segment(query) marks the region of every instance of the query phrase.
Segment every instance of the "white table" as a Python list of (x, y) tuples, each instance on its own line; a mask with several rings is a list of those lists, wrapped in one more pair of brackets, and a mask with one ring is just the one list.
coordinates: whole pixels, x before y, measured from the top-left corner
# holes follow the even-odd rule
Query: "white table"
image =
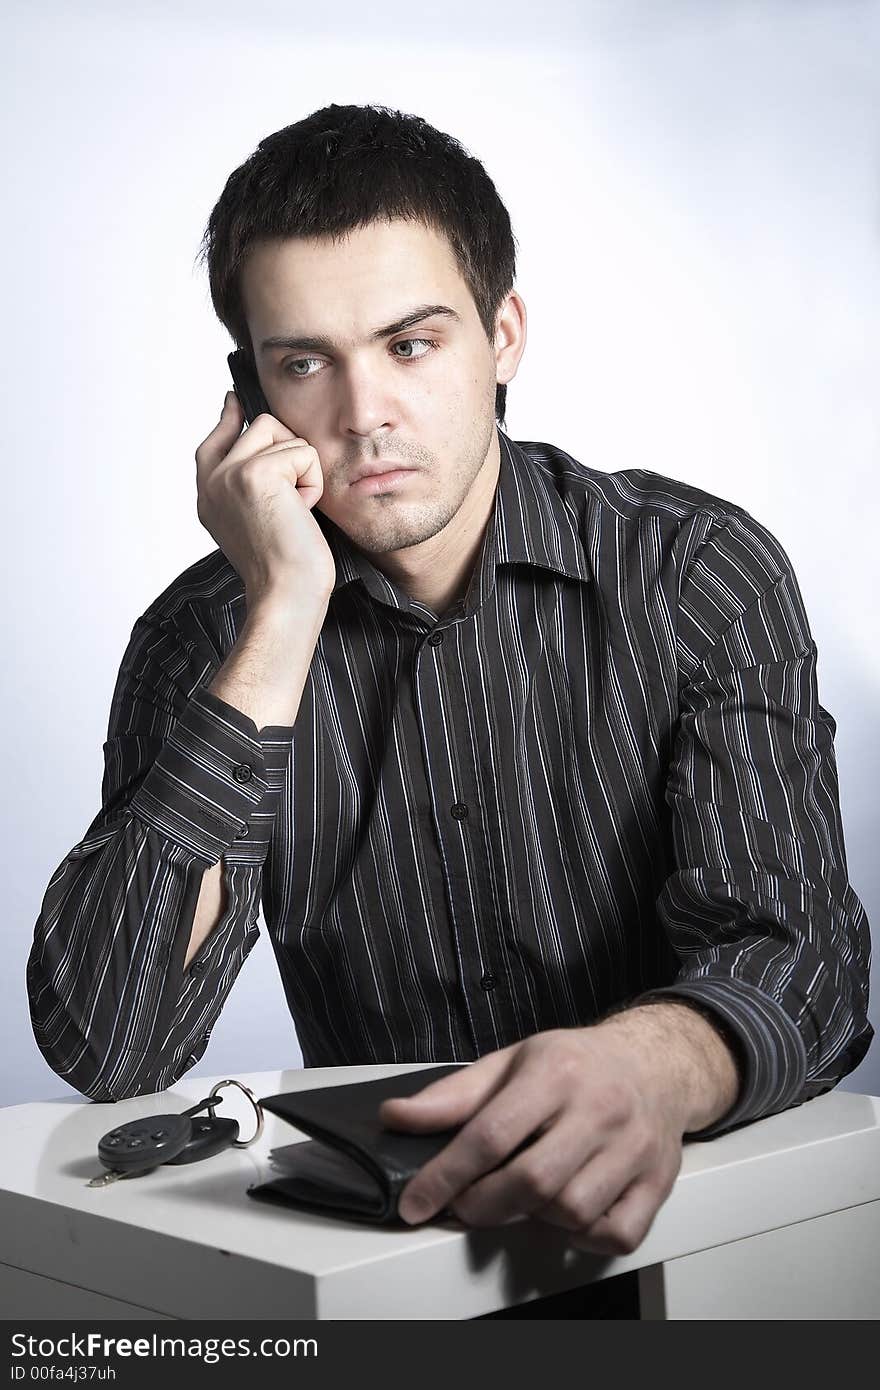
[[(564, 1231), (529, 1218), (490, 1231), (447, 1220), (402, 1230), (370, 1226), (255, 1202), (246, 1187), (277, 1174), (268, 1162), (268, 1149), (308, 1137), (269, 1114), (259, 1143), (191, 1166), (161, 1168), (142, 1178), (93, 1189), (85, 1184), (102, 1169), (95, 1156), (98, 1137), (137, 1116), (180, 1110), (205, 1095), (218, 1078), (185, 1077), (171, 1091), (109, 1105), (72, 1098), (0, 1109), (0, 1309), (4, 1318), (333, 1319), (464, 1319), (638, 1268), (643, 1318), (877, 1318), (880, 1313), (880, 1099), (837, 1091), (709, 1142), (686, 1144), (681, 1174), (646, 1239), (633, 1255), (607, 1260), (571, 1248)], [(387, 1065), (241, 1075), (257, 1096), (384, 1076), (418, 1068)], [(249, 1104), (235, 1089), (226, 1089), (220, 1112), (239, 1117), (243, 1137), (253, 1132)]]

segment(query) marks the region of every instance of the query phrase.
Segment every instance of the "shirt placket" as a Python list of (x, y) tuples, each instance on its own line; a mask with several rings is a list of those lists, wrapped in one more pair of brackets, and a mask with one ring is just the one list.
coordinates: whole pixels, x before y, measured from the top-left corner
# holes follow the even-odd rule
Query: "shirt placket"
[(499, 933), (488, 919), (491, 901), (487, 873), (491, 847), (486, 840), (477, 748), (473, 744), (466, 712), (467, 693), (462, 682), (459, 644), (464, 620), (438, 625), (415, 647), (413, 662), (413, 689), (415, 713), (420, 733), (427, 792), (432, 813), (446, 893), (450, 936), (457, 962), (462, 997), (476, 1056), (501, 1046), (509, 1031), (511, 1007), (505, 984), (507, 976)]

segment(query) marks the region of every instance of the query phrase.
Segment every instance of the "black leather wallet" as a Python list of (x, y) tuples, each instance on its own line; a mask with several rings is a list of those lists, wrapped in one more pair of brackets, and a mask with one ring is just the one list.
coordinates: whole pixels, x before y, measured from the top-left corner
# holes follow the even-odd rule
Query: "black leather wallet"
[(414, 1174), (449, 1142), (462, 1126), (421, 1135), (386, 1129), (379, 1123), (378, 1108), (384, 1099), (415, 1094), (439, 1078), (461, 1069), (466, 1063), (429, 1067), (376, 1080), (276, 1094), (259, 1100), (262, 1107), (315, 1138), (270, 1151), (270, 1160), (280, 1171), (279, 1177), (248, 1188), (251, 1197), (346, 1218), (378, 1223), (398, 1221), (397, 1205), (400, 1194)]

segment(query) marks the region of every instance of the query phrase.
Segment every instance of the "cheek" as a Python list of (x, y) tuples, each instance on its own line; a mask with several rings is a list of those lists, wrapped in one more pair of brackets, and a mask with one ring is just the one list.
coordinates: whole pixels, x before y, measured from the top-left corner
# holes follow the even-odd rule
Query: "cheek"
[(413, 398), (420, 398), (428, 408), (439, 414), (452, 412), (464, 402), (472, 403), (482, 399), (486, 381), (481, 362), (470, 354), (459, 356), (446, 355), (414, 385)]

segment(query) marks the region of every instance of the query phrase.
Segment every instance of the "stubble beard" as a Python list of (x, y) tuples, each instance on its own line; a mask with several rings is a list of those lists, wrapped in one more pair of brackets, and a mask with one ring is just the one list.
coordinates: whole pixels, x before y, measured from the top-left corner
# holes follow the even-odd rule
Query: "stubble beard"
[[(363, 552), (370, 555), (380, 555), (412, 547), (430, 539), (444, 529), (458, 513), (486, 462), (495, 425), (494, 408), (490, 418), (476, 422), (474, 431), (451, 476), (447, 479), (443, 497), (414, 503), (403, 500), (404, 490), (375, 494), (365, 499), (363, 504), (366, 521), (354, 520), (346, 532), (350, 540)], [(431, 491), (437, 471), (433, 465), (422, 470), (423, 476), (412, 485)], [(494, 406), (494, 385), (492, 400)]]

